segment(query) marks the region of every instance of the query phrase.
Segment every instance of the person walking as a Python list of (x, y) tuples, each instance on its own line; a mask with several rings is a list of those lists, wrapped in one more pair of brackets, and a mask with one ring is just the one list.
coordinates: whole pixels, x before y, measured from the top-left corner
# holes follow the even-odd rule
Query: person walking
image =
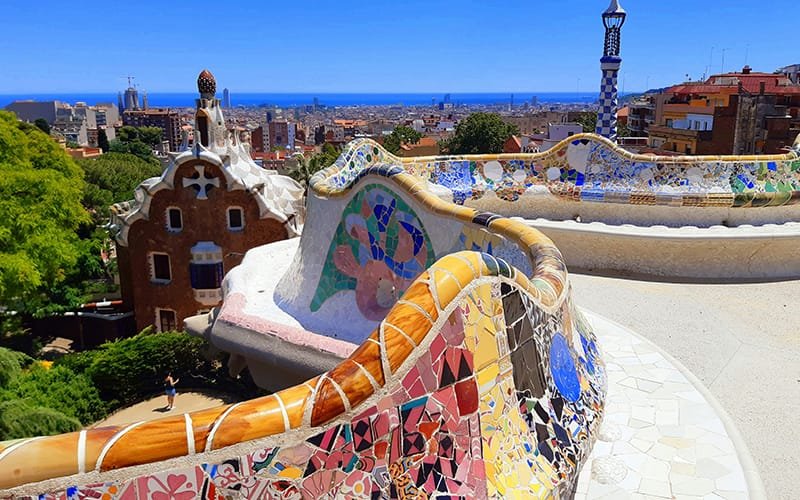
[(168, 411), (172, 410), (174, 405), (174, 400), (176, 395), (176, 391), (175, 387), (180, 379), (173, 379), (171, 372), (168, 372), (164, 382), (165, 386), (165, 390), (167, 398), (168, 403), (166, 409)]

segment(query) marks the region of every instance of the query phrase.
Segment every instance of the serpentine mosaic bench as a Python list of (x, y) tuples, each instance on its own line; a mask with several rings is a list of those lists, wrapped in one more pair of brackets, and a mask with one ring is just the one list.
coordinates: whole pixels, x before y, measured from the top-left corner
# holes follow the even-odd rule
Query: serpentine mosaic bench
[[(633, 154), (602, 137), (592, 134), (581, 134), (568, 138), (544, 153), (398, 158), (379, 148), (377, 153), (369, 154), (376, 146), (372, 140), (364, 139), (351, 142), (343, 154), (346, 160), (331, 181), (335, 185), (341, 185), (353, 171), (357, 172), (375, 164), (396, 164), (423, 181), (429, 189), (448, 201), (525, 219), (579, 220), (648, 225), (661, 224), (669, 226), (693, 225), (697, 226), (775, 223), (800, 220), (800, 138), (785, 155), (739, 156), (662, 156)], [(734, 210), (744, 208), (770, 208), (764, 211)]]
[(395, 165), (418, 178), (427, 190), (444, 200), (509, 217), (519, 217), (551, 238), (561, 251), (569, 267), (575, 269), (697, 279), (783, 279), (800, 277), (800, 255), (795, 250), (800, 243), (800, 139), (787, 154), (763, 156), (670, 156), (636, 155), (597, 135), (583, 134), (571, 137), (543, 153), (446, 157), (396, 158), (367, 139), (351, 142), (343, 154), (339, 172), (331, 178), (332, 185), (341, 185), (351, 175), (377, 164)]
[[(580, 134), (563, 141), (548, 151), (535, 154), (495, 155), (431, 158), (405, 158), (399, 161), (406, 170), (451, 190), (454, 202), (463, 204), (466, 199), (480, 199), (491, 191), (503, 201), (516, 202), (525, 191), (535, 186), (545, 186), (555, 196), (577, 201), (649, 205), (708, 207), (763, 207), (796, 204), (800, 202), (800, 139), (786, 155), (716, 156), (670, 156), (638, 155), (625, 150), (603, 137), (592, 134)], [(357, 151), (360, 144), (352, 143), (350, 147)], [(355, 152), (354, 160), (361, 155)]]
[[(73, 498), (423, 498), (445, 496), (464, 498), (511, 497), (571, 498), (579, 472), (593, 445), (603, 414), (607, 378), (593, 331), (571, 301), (567, 272), (560, 253), (544, 235), (522, 223), (443, 201), (426, 191), (420, 180), (397, 166), (381, 164), (359, 169), (351, 167), (352, 155), (373, 164), (384, 155), (377, 147), (361, 144), (311, 181), (306, 222), (298, 251), (275, 290), (255, 289), (253, 294), (239, 293), (244, 282), (261, 272), (274, 273), (271, 262), (244, 264), (226, 278), (226, 300), (205, 331), (213, 341), (224, 341), (215, 332), (234, 326), (264, 340), (263, 345), (227, 339), (226, 350), (255, 364), (274, 357), (324, 352), (332, 367), (260, 399), (128, 425), (97, 428), (69, 434), (0, 443), (0, 486), (7, 495), (44, 494)], [(273, 310), (257, 302), (261, 296), (275, 301)], [(276, 362), (272, 377), (287, 385)], [(265, 353), (261, 347), (281, 344), (286, 348)]]

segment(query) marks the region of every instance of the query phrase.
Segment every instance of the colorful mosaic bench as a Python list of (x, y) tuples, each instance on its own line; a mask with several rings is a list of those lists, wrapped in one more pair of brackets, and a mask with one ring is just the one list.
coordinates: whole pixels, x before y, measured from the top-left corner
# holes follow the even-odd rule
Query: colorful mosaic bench
[[(303, 382), (255, 400), (123, 426), (102, 427), (69, 434), (0, 443), (0, 486), (10, 496), (45, 494), (45, 498), (532, 498), (571, 498), (579, 473), (594, 443), (604, 410), (606, 373), (592, 328), (572, 304), (566, 270), (561, 254), (544, 235), (520, 222), (443, 201), (428, 192), (418, 177), (397, 166), (380, 162), (386, 152), (360, 141), (334, 165), (312, 178), (307, 218), (298, 254), (274, 293), (305, 331), (357, 345), (338, 365)], [(371, 166), (358, 169), (350, 165), (354, 155)], [(216, 322), (226, 322), (225, 306)], [(227, 283), (228, 299), (236, 284)]]
[[(703, 207), (765, 207), (800, 204), (800, 140), (785, 155), (739, 156), (671, 156), (637, 155), (623, 149), (603, 137), (591, 134), (580, 134), (565, 140), (546, 152), (534, 154), (510, 154), (461, 157), (385, 158), (381, 160), (401, 165), (405, 170), (451, 191), (455, 203), (463, 204), (467, 200), (478, 200), (492, 191), (499, 199), (510, 202), (517, 201), (524, 192), (538, 186), (544, 187), (554, 196), (573, 201), (644, 205)], [(370, 149), (366, 139), (363, 144), (351, 143), (353, 162), (360, 157), (359, 148)]]

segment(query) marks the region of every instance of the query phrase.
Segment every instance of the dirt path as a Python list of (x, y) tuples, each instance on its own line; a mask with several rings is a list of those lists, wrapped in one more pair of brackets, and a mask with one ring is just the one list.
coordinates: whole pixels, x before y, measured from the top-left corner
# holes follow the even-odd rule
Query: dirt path
[(166, 396), (160, 395), (126, 408), (120, 410), (101, 421), (96, 423), (90, 427), (98, 427), (108, 425), (118, 425), (153, 420), (166, 416), (200, 410), (222, 405), (229, 401), (221, 398), (219, 394), (213, 395), (195, 392), (188, 392), (184, 393), (178, 392), (173, 410), (166, 412)]

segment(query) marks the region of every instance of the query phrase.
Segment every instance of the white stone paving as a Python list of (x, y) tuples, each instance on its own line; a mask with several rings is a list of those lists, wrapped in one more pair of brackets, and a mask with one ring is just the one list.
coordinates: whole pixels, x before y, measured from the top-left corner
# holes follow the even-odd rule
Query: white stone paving
[(585, 312), (593, 325), (605, 360), (609, 383), (605, 418), (595, 447), (579, 478), (576, 498), (613, 500), (636, 499), (733, 500), (762, 497), (760, 481), (755, 477), (749, 487), (744, 463), (749, 463), (749, 453), (739, 439), (729, 434), (717, 409), (719, 405), (708, 400), (677, 366), (670, 361), (651, 343), (628, 330), (597, 315)]

